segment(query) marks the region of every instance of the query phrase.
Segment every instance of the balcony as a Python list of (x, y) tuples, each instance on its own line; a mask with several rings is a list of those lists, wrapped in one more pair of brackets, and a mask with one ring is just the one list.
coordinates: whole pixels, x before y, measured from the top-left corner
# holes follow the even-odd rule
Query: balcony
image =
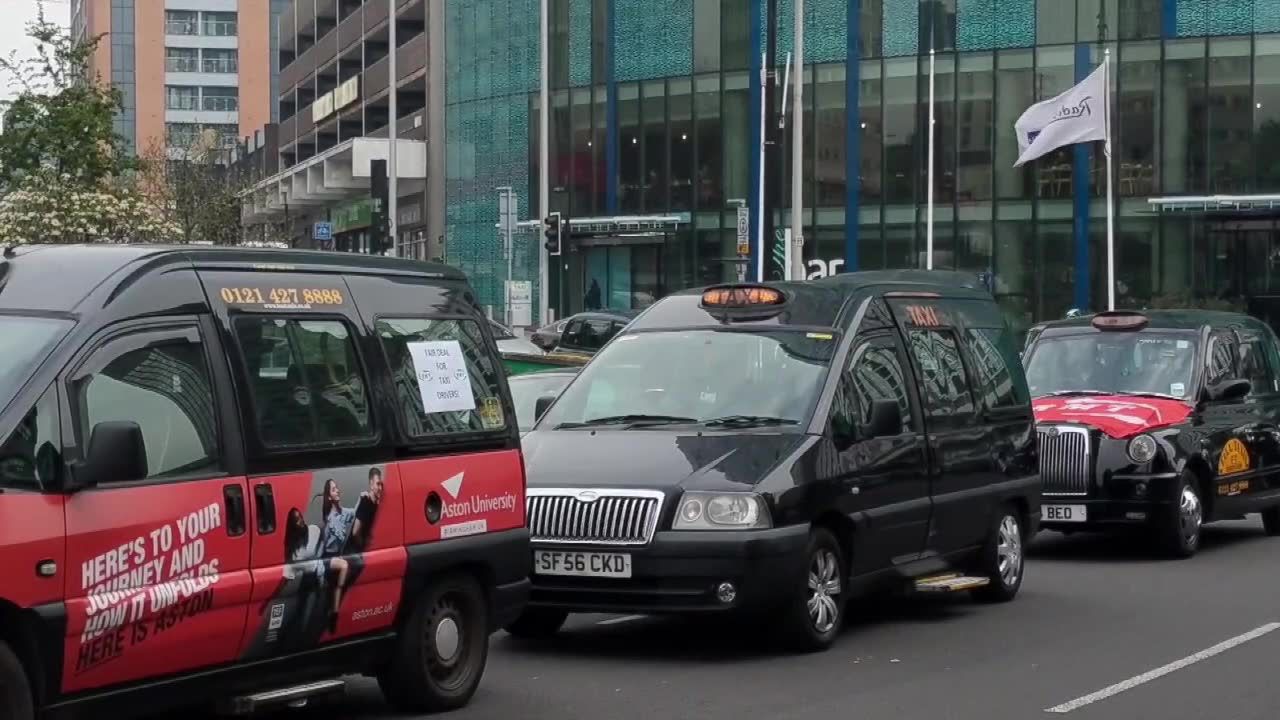
[(397, 56), (397, 70), (400, 80), (422, 70), (426, 66), (427, 58), (427, 34), (424, 32), (411, 39), (400, 47)]
[(359, 42), (362, 38), (364, 34), (363, 14), (360, 12), (356, 12), (346, 18), (339, 24), (337, 36), (338, 38), (337, 46), (340, 51), (344, 51), (353, 44)]

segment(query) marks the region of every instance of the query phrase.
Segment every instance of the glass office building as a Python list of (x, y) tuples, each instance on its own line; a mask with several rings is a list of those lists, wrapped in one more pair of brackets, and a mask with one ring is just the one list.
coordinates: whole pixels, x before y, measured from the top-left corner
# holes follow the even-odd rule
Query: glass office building
[[(1070, 309), (1106, 308), (1105, 160), (1099, 143), (1063, 149), (1017, 169), (1014, 122), (1029, 105), (1064, 91), (1090, 73), (1110, 49), (1112, 62), (1116, 295), (1118, 307), (1200, 306), (1244, 309), (1280, 320), (1280, 0), (806, 0), (804, 147), (789, 148), (789, 128), (783, 137), (776, 226), (790, 224), (790, 152), (804, 153), (805, 260), (812, 276), (857, 269), (920, 267), (924, 264), (929, 48), (936, 49), (935, 267), (983, 274), (1016, 325), (1062, 316)], [(761, 114), (760, 65), (770, 28), (764, 0), (551, 0), (550, 205), (574, 217), (662, 216), (680, 219), (670, 233), (582, 238), (552, 263), (550, 302), (560, 316), (593, 305), (636, 308), (677, 289), (736, 278), (736, 201), (747, 200), (756, 228)], [(448, 8), (447, 99), (447, 257), (472, 274), (486, 299), (500, 305), (505, 268), (497, 233), (496, 185), (516, 186), (524, 217), (536, 215), (538, 183), (538, 0), (455, 0)], [(780, 0), (777, 26), (780, 63), (791, 48), (793, 3)], [(517, 274), (534, 278), (541, 237), (528, 236), (516, 261)]]

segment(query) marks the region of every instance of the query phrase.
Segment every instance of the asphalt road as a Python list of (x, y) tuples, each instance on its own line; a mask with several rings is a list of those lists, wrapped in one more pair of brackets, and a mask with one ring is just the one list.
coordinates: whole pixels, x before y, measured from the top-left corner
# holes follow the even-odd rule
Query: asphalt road
[[(558, 638), (541, 643), (523, 643), (501, 633), (493, 638), (487, 674), (470, 707), (447, 716), (451, 720), (737, 720), (743, 718), (897, 720), (925, 718), (1000, 720), (1067, 716), (1073, 719), (1272, 720), (1280, 709), (1280, 686), (1272, 670), (1280, 651), (1280, 540), (1264, 537), (1258, 518), (1206, 527), (1201, 554), (1187, 561), (1162, 560), (1143, 543), (1120, 537), (1040, 535), (1032, 549), (1021, 594), (1011, 605), (983, 606), (962, 596), (859, 605), (838, 645), (826, 654), (781, 656), (753, 641), (753, 628), (725, 628), (679, 619), (576, 616)], [(345, 703), (278, 713), (269, 720), (379, 720), (392, 717), (372, 682), (355, 679)]]

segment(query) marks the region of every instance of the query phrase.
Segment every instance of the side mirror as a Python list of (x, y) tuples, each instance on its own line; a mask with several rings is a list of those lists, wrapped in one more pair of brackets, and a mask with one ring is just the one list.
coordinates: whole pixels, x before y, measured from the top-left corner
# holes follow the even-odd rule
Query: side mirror
[(535, 405), (535, 419), (540, 420), (541, 418), (554, 402), (557, 396), (542, 396), (537, 399)]
[(902, 427), (902, 418), (898, 403), (891, 400), (879, 400), (872, 403), (870, 420), (867, 429), (867, 437), (871, 438), (900, 435)]
[(1212, 386), (1208, 388), (1208, 392), (1210, 399), (1217, 401), (1222, 401), (1237, 400), (1246, 396), (1251, 392), (1252, 386), (1251, 381), (1247, 379), (1232, 379)]
[(147, 476), (148, 468), (144, 438), (140, 427), (137, 423), (129, 421), (101, 422), (94, 426), (84, 460), (76, 465), (74, 473), (74, 489), (94, 486), (105, 483), (133, 481), (143, 479)]

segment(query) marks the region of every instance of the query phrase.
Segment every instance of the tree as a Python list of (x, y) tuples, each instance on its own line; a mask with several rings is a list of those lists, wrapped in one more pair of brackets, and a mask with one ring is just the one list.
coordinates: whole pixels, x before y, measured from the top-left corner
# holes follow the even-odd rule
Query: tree
[(103, 181), (93, 184), (73, 182), (70, 175), (57, 176), (45, 168), (25, 176), (17, 187), (0, 198), (0, 246), (29, 243), (144, 242), (164, 241), (177, 237), (178, 229), (153, 208), (140, 192), (128, 184)]
[(221, 145), (220, 137), (212, 131), (206, 130), (184, 141), (172, 137), (169, 142), (159, 142), (149, 148), (141, 164), (140, 183), (143, 193), (151, 202), (154, 209), (178, 230), (174, 240), (189, 243), (236, 244), (242, 241), (241, 208), (240, 192), (245, 185), (239, 175), (227, 162), (227, 154)]
[(29, 24), (27, 34), (35, 43), (35, 57), (20, 60), (15, 51), (0, 59), (0, 73), (9, 76), (10, 84), (18, 92), (7, 111), (5, 134), (0, 135), (0, 195), (15, 189), (28, 177), (45, 169), (61, 181), (94, 187), (105, 178), (119, 176), (134, 167), (124, 139), (113, 131), (113, 116), (123, 108), (121, 93), (100, 78), (92, 68), (92, 56), (103, 36), (78, 41), (46, 18), (43, 0), (38, 0), (37, 20)]

